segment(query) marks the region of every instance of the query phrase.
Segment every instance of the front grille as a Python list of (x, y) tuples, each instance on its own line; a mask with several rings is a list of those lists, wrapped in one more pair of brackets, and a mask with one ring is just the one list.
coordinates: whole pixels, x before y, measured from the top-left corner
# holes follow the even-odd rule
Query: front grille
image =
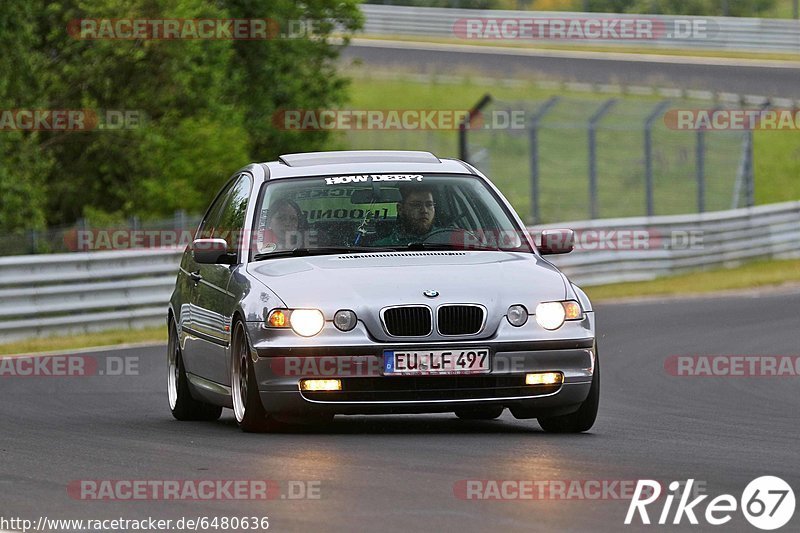
[(484, 320), (484, 309), (478, 306), (472, 305), (445, 305), (438, 308), (437, 321), (438, 332), (442, 335), (454, 336), (457, 335), (471, 335), (479, 333), (482, 328)]
[(562, 385), (541, 385), (537, 386), (525, 385), (525, 375), (501, 376), (484, 375), (486, 376), (414, 376), (358, 377), (342, 379), (342, 391), (319, 392), (302, 391), (303, 396), (310, 400), (325, 402), (373, 402), (387, 401), (404, 402), (440, 400), (497, 399), (517, 397), (533, 397), (556, 393)]
[(423, 306), (406, 306), (386, 309), (383, 314), (384, 325), (388, 333), (393, 336), (400, 337), (417, 337), (429, 335), (432, 331), (432, 318), (430, 308)]

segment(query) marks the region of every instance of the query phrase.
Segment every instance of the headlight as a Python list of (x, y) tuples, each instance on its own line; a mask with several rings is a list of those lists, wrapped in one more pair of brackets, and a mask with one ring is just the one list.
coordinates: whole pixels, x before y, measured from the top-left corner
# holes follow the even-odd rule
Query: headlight
[(348, 310), (340, 310), (335, 313), (333, 322), (336, 328), (345, 332), (352, 330), (357, 325), (357, 317), (354, 311)]
[(566, 316), (564, 308), (561, 302), (547, 302), (538, 304), (535, 313), (537, 323), (545, 329), (550, 330), (555, 330), (559, 328), (563, 325)]
[(512, 305), (508, 310), (507, 314), (507, 318), (510, 324), (516, 327), (520, 327), (526, 323), (528, 318), (528, 314), (527, 310), (524, 306), (520, 305)]
[(272, 328), (290, 328), (299, 335), (306, 337), (310, 337), (319, 333), (322, 329), (324, 325), (324, 317), (321, 311), (314, 309), (274, 309), (268, 313), (266, 320), (266, 326)]
[(535, 313), (537, 322), (544, 328), (548, 330), (555, 330), (561, 327), (566, 320), (581, 320), (583, 316), (581, 308), (577, 301), (563, 301), (561, 302), (546, 302), (538, 305)]
[(292, 330), (299, 335), (306, 337), (310, 337), (319, 333), (322, 329), (324, 325), (324, 317), (321, 311), (314, 309), (298, 309), (292, 311), (289, 320)]

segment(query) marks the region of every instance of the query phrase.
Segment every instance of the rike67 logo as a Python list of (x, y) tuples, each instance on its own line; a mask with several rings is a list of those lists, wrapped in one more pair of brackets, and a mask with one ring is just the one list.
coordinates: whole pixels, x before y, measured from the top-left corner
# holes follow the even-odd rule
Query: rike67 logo
[[(795, 508), (795, 496), (791, 486), (782, 479), (774, 476), (762, 476), (751, 481), (744, 490), (739, 501), (732, 494), (722, 494), (705, 503), (705, 510), (701, 512), (702, 506), (708, 495), (700, 495), (690, 500), (694, 479), (689, 479), (684, 483), (673, 481), (668, 486), (669, 492), (663, 500), (663, 506), (660, 513), (652, 518), (660, 525), (680, 525), (685, 518), (689, 524), (696, 525), (700, 523), (698, 518), (704, 519), (707, 524), (717, 526), (726, 524), (733, 520), (733, 516), (739, 509), (751, 525), (761, 530), (775, 530), (787, 524), (792, 518)], [(624, 523), (628, 525), (634, 523), (637, 515), (642, 524), (651, 524), (651, 518), (648, 512), (648, 506), (655, 503), (662, 495), (662, 488), (660, 483), (654, 480), (638, 480)], [(673, 511), (673, 503), (676, 499), (678, 502)]]

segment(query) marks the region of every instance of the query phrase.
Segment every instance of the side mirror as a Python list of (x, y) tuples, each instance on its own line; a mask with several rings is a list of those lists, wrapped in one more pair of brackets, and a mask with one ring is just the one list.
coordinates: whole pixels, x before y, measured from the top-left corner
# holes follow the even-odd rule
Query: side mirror
[(554, 229), (550, 230), (542, 230), (541, 243), (538, 249), (542, 255), (549, 255), (570, 253), (574, 248), (574, 231), (570, 229)]
[(194, 260), (200, 264), (220, 264), (231, 265), (235, 263), (236, 259), (236, 255), (228, 252), (228, 247), (227, 242), (223, 239), (195, 239), (192, 245), (192, 252)]

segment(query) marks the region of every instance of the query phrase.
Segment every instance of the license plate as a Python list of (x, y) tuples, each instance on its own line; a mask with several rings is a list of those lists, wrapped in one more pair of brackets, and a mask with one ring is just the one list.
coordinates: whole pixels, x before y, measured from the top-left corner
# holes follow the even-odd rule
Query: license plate
[(448, 375), (489, 373), (491, 370), (489, 360), (489, 350), (485, 348), (477, 348), (473, 349), (435, 350), (384, 350), (384, 375), (431, 375), (444, 374)]

